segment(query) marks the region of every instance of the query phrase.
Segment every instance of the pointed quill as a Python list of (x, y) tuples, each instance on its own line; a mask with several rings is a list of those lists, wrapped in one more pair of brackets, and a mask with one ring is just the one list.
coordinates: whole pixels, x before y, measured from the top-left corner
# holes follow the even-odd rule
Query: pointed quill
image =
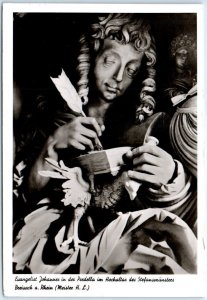
[(52, 81), (61, 95), (68, 105), (68, 106), (73, 112), (78, 113), (84, 116), (85, 116), (85, 114), (82, 109), (82, 103), (81, 99), (76, 90), (72, 84), (70, 80), (65, 73), (63, 69), (60, 75), (56, 78), (54, 78), (50, 77)]

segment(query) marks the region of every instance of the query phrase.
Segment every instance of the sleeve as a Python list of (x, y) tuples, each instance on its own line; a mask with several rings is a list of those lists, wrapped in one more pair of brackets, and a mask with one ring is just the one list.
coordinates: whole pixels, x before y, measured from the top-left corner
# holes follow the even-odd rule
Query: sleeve
[(169, 184), (163, 185), (158, 190), (150, 187), (146, 187), (142, 188), (140, 194), (138, 194), (138, 205), (142, 207), (142, 208), (155, 207), (161, 208), (171, 212), (177, 215), (190, 225), (190, 227), (194, 230), (196, 222), (196, 218), (197, 196), (197, 183), (195, 177), (184, 171), (183, 165), (179, 161), (175, 160), (177, 166), (176, 171), (174, 178)]

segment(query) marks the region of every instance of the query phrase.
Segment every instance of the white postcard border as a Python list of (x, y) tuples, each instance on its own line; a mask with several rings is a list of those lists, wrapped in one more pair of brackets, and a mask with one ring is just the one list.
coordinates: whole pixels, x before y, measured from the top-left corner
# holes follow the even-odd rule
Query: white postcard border
[[(196, 12), (198, 17), (197, 23), (198, 31), (198, 67), (200, 80), (198, 84), (198, 107), (200, 114), (198, 122), (200, 129), (204, 128), (204, 115), (205, 111), (204, 98), (204, 78), (203, 51), (204, 47), (203, 42), (204, 38), (203, 25), (203, 6), (199, 4), (120, 4), (78, 4), (14, 3), (5, 3), (3, 6), (3, 257), (3, 276), (4, 292), (6, 296), (21, 296), (28, 297), (32, 296), (47, 297), (50, 290), (45, 290), (35, 289), (35, 286), (40, 287), (40, 279), (45, 277), (49, 280), (44, 282), (49, 286), (53, 286), (56, 291), (50, 294), (50, 297), (145, 297), (203, 297), (205, 277), (204, 265), (206, 262), (204, 258), (205, 254), (203, 248), (205, 224), (204, 220), (205, 216), (204, 207), (202, 203), (204, 200), (204, 177), (204, 166), (203, 168), (204, 154), (203, 148), (204, 142), (204, 135), (203, 131), (199, 132), (198, 167), (198, 199), (199, 219), (198, 226), (200, 239), (198, 245), (198, 275), (183, 275), (163, 276), (155, 275), (139, 276), (141, 275), (125, 276), (128, 282), (122, 282), (120, 275), (116, 276), (66, 275), (16, 275), (12, 274), (12, 233), (12, 224), (11, 220), (12, 216), (12, 175), (13, 149), (12, 145), (13, 129), (13, 76), (13, 46), (12, 42), (13, 32), (13, 12), (110, 12), (114, 11), (119, 12), (150, 12), (154, 13), (163, 12)], [(34, 289), (19, 290), (15, 290), (15, 285), (18, 278), (30, 279), (26, 284), (23, 280), (21, 286), (28, 286), (33, 285)], [(61, 290), (57, 289), (57, 281), (48, 281), (53, 278), (56, 278), (69, 289)], [(119, 278), (121, 281), (113, 281), (113, 277)], [(106, 277), (111, 278), (111, 281), (106, 281)], [(75, 282), (70, 280), (70, 278), (75, 278)], [(130, 277), (136, 280), (130, 282)], [(96, 279), (101, 277), (103, 281)], [(159, 281), (160, 278), (167, 281)], [(83, 278), (84, 280), (79, 280), (79, 277)], [(92, 278), (96, 281), (86, 279)], [(80, 288), (76, 289), (79, 284)], [(174, 282), (170, 281), (174, 278)], [(86, 290), (82, 288), (86, 286)]]

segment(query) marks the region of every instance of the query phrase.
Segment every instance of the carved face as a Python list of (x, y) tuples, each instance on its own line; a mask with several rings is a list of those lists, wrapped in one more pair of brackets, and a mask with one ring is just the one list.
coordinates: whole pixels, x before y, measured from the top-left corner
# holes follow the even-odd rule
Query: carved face
[(111, 101), (120, 96), (124, 94), (124, 93), (130, 85), (137, 74), (140, 68), (142, 60), (144, 53), (136, 51), (134, 47), (130, 44), (122, 45), (113, 40), (107, 39), (104, 42), (102, 49), (97, 56), (95, 62), (95, 67), (94, 71), (95, 79), (96, 86), (100, 97), (105, 101)]
[(176, 65), (178, 68), (183, 69), (187, 67), (188, 63), (188, 52), (185, 48), (181, 48), (177, 50), (175, 55), (175, 59)]

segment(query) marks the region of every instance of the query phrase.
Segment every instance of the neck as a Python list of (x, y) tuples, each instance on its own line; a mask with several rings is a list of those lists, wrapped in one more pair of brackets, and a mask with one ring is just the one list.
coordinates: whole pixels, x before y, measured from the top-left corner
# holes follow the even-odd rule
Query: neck
[(108, 103), (103, 100), (104, 99), (98, 98), (98, 100), (89, 102), (86, 109), (87, 111), (86, 113), (88, 116), (96, 118), (99, 124), (104, 124), (105, 116), (108, 110), (111, 105), (111, 103)]

